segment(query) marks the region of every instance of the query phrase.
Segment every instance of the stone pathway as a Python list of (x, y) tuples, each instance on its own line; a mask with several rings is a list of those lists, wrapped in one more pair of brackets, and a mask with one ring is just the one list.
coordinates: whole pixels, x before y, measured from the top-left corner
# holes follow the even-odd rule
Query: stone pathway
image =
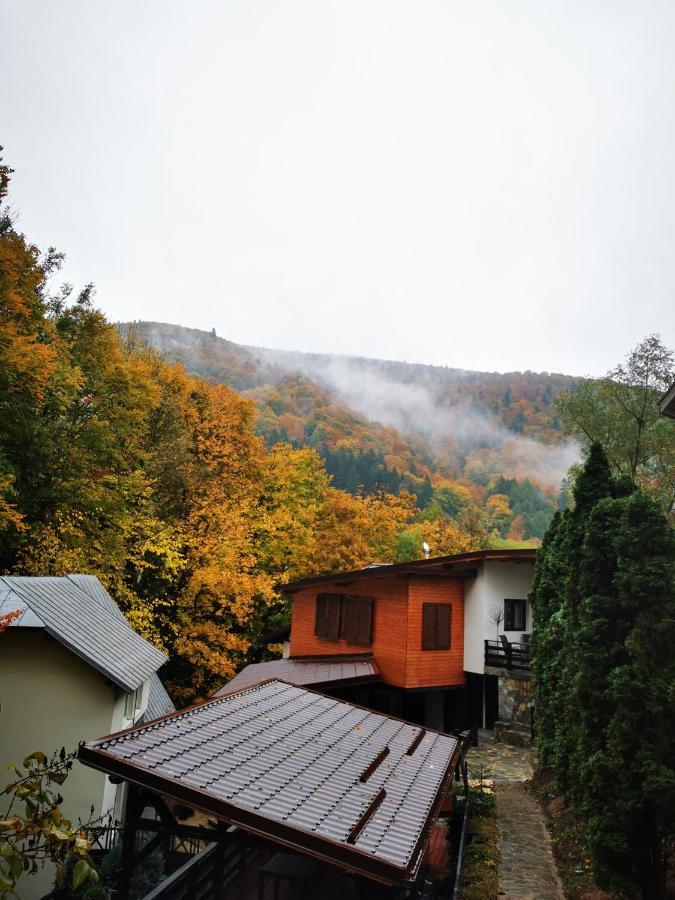
[(501, 892), (506, 900), (564, 900), (564, 895), (552, 853), (549, 836), (540, 806), (524, 785), (503, 783), (496, 786), (497, 812), (500, 831), (500, 848), (501, 860), (499, 870)]
[(468, 764), (469, 776), (472, 780), (483, 778), (498, 784), (504, 782), (512, 783), (528, 781), (533, 777), (532, 752), (529, 748), (515, 747), (506, 744), (494, 742), (494, 732), (485, 730), (479, 730), (479, 746), (470, 750), (467, 760)]
[(540, 806), (524, 784), (533, 777), (532, 753), (529, 749), (494, 743), (493, 732), (481, 731), (479, 735), (479, 746), (470, 750), (467, 759), (470, 779), (493, 782), (497, 804), (497, 815), (500, 832), (500, 848), (501, 860), (499, 868), (501, 895), (505, 900), (565, 900), (551, 848), (549, 836)]

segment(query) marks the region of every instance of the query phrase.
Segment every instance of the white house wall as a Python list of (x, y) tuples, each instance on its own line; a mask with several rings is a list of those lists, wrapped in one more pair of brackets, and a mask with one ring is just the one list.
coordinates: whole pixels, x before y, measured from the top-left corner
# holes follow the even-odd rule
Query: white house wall
[[(484, 670), (484, 640), (498, 640), (498, 634), (504, 634), (503, 621), (498, 630), (489, 618), (490, 608), (497, 607), (503, 610), (505, 599), (526, 599), (531, 588), (534, 575), (534, 563), (526, 562), (505, 562), (494, 560), (487, 560), (479, 564), (477, 577), (466, 581), (465, 592), (464, 633), (464, 668), (467, 672), (483, 674)], [(527, 612), (526, 633), (531, 630), (531, 611), (529, 601), (526, 606)], [(519, 641), (520, 632), (510, 632), (506, 635), (513, 641)]]
[[(14, 762), (20, 766), (24, 757), (37, 749), (49, 754), (63, 747), (69, 752), (76, 749), (80, 741), (95, 739), (132, 724), (124, 718), (125, 692), (107, 681), (105, 677), (40, 629), (16, 628), (9, 627), (0, 638), (0, 771), (6, 772), (8, 763)], [(64, 798), (61, 811), (69, 820), (88, 819), (92, 804), (98, 816), (116, 808), (116, 787), (101, 773), (76, 762), (61, 790)], [(54, 871), (51, 864), (34, 877), (23, 876), (19, 883), (19, 896), (24, 900), (42, 897), (53, 885)], [(147, 704), (148, 690), (146, 684), (142, 703)]]

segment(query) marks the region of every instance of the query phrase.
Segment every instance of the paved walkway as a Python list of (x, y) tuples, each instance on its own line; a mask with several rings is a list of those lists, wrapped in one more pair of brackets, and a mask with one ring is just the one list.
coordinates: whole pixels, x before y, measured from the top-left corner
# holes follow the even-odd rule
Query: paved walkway
[(496, 786), (497, 812), (500, 834), (500, 849), (501, 859), (499, 868), (500, 886), (505, 900), (564, 900), (564, 895), (551, 849), (549, 836), (539, 804), (524, 785), (504, 783)]
[(529, 748), (513, 747), (507, 744), (494, 742), (494, 732), (485, 730), (479, 730), (479, 746), (470, 750), (467, 760), (470, 779), (481, 779), (491, 781), (496, 784), (504, 782), (512, 783), (528, 781), (533, 777), (532, 752)]
[(470, 750), (467, 758), (470, 780), (481, 780), (493, 783), (497, 804), (497, 816), (500, 832), (500, 848), (501, 860), (499, 868), (501, 895), (502, 900), (565, 900), (551, 848), (549, 836), (540, 806), (525, 784), (533, 777), (532, 754), (529, 749), (494, 743), (493, 732), (481, 731), (479, 735), (479, 746)]

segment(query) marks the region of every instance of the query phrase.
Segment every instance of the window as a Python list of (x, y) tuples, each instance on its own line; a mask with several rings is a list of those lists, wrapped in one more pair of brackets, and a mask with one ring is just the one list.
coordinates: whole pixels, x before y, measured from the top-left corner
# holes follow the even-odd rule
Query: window
[(373, 602), (371, 598), (330, 594), (319, 594), (316, 599), (315, 633), (317, 637), (326, 640), (336, 641), (340, 639), (352, 644), (364, 646), (369, 646), (372, 641), (372, 618)]
[(526, 601), (522, 599), (505, 599), (504, 604), (504, 631), (526, 631)]
[(338, 640), (340, 631), (341, 607), (341, 603), (342, 599), (341, 595), (331, 594), (319, 594), (316, 599), (316, 608), (315, 633), (317, 637), (327, 640)]
[(372, 640), (372, 612), (373, 602), (371, 598), (351, 596), (343, 597), (340, 637), (349, 643), (364, 646), (370, 645)]
[(134, 721), (136, 713), (141, 709), (142, 691), (142, 685), (132, 693), (127, 694), (125, 700), (125, 717), (130, 720)]
[(423, 603), (422, 614), (422, 650), (448, 650), (451, 645), (451, 616), (452, 608), (451, 604)]

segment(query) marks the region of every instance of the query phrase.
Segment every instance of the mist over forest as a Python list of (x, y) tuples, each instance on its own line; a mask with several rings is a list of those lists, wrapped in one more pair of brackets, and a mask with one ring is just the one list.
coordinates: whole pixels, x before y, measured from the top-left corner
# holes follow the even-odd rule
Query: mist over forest
[(565, 374), (524, 372), (496, 373), (374, 359), (294, 352), (239, 345), (209, 332), (161, 323), (136, 322), (120, 325), (122, 333), (146, 342), (172, 360), (182, 362), (190, 373), (228, 385), (256, 402), (256, 428), (270, 446), (279, 441), (317, 449), (335, 486), (353, 493), (382, 491), (413, 493), (421, 510), (434, 507), (434, 492), (447, 487), (467, 491), (474, 502), (484, 505), (497, 495), (506, 499), (511, 515), (505, 514), (498, 530), (503, 538), (541, 538), (554, 510), (566, 502), (560, 486), (570, 466), (579, 459), (579, 444), (562, 435), (553, 404), (558, 392), (573, 389), (578, 380)]

